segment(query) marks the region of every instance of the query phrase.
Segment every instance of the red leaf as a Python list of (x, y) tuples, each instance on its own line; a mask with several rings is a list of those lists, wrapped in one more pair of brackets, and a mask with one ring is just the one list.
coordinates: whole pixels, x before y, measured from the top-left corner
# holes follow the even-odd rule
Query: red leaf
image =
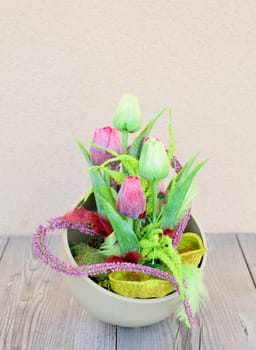
[(107, 262), (115, 263), (120, 262), (118, 263), (125, 262), (134, 263), (136, 264), (141, 257), (142, 257), (140, 253), (135, 251), (131, 251), (127, 253), (120, 256), (114, 256), (114, 255), (107, 258), (106, 261)]
[(164, 228), (163, 234), (169, 236), (170, 238), (174, 238), (175, 237), (176, 229), (166, 228), (165, 230)]
[(64, 215), (64, 218), (67, 222), (72, 223), (88, 224), (95, 232), (104, 237), (108, 235), (113, 232), (113, 230), (110, 224), (105, 218), (101, 216), (96, 212), (90, 211), (86, 209), (84, 207), (78, 208), (77, 208), (70, 211)]

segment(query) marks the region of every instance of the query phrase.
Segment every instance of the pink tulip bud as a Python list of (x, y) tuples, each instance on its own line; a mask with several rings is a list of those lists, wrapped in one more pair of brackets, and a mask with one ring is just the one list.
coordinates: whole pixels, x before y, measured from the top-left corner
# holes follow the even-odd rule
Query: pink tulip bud
[[(118, 133), (118, 131), (114, 128), (108, 126), (103, 128), (98, 128), (94, 131), (93, 140), (94, 143), (99, 145), (110, 149), (120, 154), (121, 152), (121, 145)], [(92, 162), (95, 165), (99, 165), (103, 163), (107, 160), (113, 158), (113, 155), (99, 148), (91, 146), (90, 150), (90, 154)]]
[(146, 202), (142, 187), (139, 178), (135, 176), (128, 176), (124, 181), (118, 193), (117, 200), (117, 208), (120, 213), (130, 218), (134, 219), (138, 218), (141, 214), (145, 212)]

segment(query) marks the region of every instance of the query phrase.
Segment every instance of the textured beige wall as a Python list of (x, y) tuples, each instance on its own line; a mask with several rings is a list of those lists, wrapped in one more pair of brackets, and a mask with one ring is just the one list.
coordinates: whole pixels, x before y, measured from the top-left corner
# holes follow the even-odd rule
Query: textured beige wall
[[(177, 1), (151, 0), (137, 1), (35, 0), (0, 0), (0, 160), (0, 192), (1, 234), (31, 234), (37, 225), (52, 216), (61, 215), (75, 204), (89, 187), (88, 178), (82, 156), (74, 141), (78, 137), (86, 143), (90, 138), (95, 127), (111, 124), (113, 110), (121, 94), (125, 92), (133, 92), (140, 97), (145, 122), (165, 105), (172, 106), (177, 144), (177, 155), (183, 162), (199, 150), (201, 159), (209, 158), (209, 162), (196, 179), (201, 192), (194, 202), (194, 214), (207, 232), (255, 232), (256, 168), (255, 146), (256, 116), (256, 2), (252, 0), (221, 0)], [(167, 143), (166, 116), (155, 129), (155, 135), (162, 136)]]

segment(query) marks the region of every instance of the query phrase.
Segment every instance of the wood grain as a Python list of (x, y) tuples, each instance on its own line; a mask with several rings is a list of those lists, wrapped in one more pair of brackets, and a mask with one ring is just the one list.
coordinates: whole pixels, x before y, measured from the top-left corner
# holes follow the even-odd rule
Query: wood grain
[[(229, 235), (207, 235), (209, 250), (205, 274), (205, 278), (211, 299), (206, 309), (201, 310), (197, 324), (190, 330), (175, 320), (174, 314), (164, 321), (152, 326), (130, 329), (105, 324), (94, 319), (85, 310), (81, 308), (68, 292), (60, 275), (43, 265), (32, 256), (31, 238), (27, 237), (0, 238), (0, 274), (1, 278), (0, 289), (0, 350), (7, 350), (78, 350), (82, 349), (89, 350), (127, 350), (131, 349), (150, 350), (200, 350), (254, 350), (256, 342), (256, 291), (255, 287), (256, 255), (256, 235)], [(49, 244), (52, 250), (58, 251), (60, 237), (56, 236), (49, 239)]]
[(206, 310), (202, 310), (200, 317), (201, 329), (201, 349), (209, 350), (224, 349), (236, 350), (245, 349), (255, 349), (256, 339), (256, 292), (248, 270), (235, 235), (208, 235), (209, 254), (205, 274), (205, 279), (208, 286), (211, 300)]
[(238, 236), (238, 240), (245, 260), (249, 271), (255, 287), (256, 289), (256, 235), (252, 234), (241, 234), (239, 235)]
[[(31, 247), (31, 239), (27, 237), (16, 237), (11, 239), (0, 264), (1, 285), (0, 290), (1, 313), (0, 324), (0, 349), (9, 350), (60, 349), (103, 349), (107, 350), (115, 349), (115, 327), (99, 322), (88, 315), (73, 299), (68, 293), (63, 283), (61, 276), (42, 264), (32, 256)], [(53, 237), (49, 243), (52, 249), (59, 246), (58, 237)]]
[(3, 255), (7, 245), (9, 241), (9, 238), (6, 236), (0, 236), (0, 262)]
[(171, 317), (155, 325), (139, 328), (130, 329), (128, 328), (118, 328), (117, 333), (117, 350), (131, 350), (135, 349), (146, 350), (175, 349), (179, 350), (190, 349), (192, 350), (199, 349), (200, 337), (200, 327), (196, 325), (193, 327), (193, 331), (188, 329), (182, 324), (176, 320), (173, 314)]

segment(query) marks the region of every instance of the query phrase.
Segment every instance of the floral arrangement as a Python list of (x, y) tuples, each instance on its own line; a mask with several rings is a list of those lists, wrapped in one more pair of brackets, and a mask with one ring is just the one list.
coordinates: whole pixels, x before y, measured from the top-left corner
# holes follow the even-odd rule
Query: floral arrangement
[[(199, 308), (199, 304), (206, 298), (207, 293), (199, 266), (203, 256), (207, 249), (198, 233), (184, 231), (191, 216), (191, 202), (197, 193), (197, 187), (193, 182), (196, 175), (206, 161), (194, 165), (197, 156), (193, 156), (182, 168), (175, 156), (175, 144), (171, 119), (171, 111), (165, 108), (155, 115), (129, 146), (129, 134), (136, 132), (141, 128), (142, 118), (138, 97), (128, 94), (121, 97), (114, 114), (113, 123), (114, 127), (109, 126), (95, 129), (89, 152), (79, 140), (78, 144), (84, 155), (89, 171), (92, 187), (77, 206), (63, 216), (51, 219), (47, 226), (39, 226), (33, 236), (34, 253), (45, 263), (54, 269), (67, 275), (88, 276), (103, 287), (122, 295), (135, 298), (143, 298), (162, 297), (176, 291), (179, 295), (180, 303), (177, 317), (190, 327)], [(46, 237), (49, 232), (64, 228), (72, 228), (84, 233), (85, 240), (70, 247), (78, 266), (66, 264), (50, 252), (46, 245)], [(160, 140), (149, 135), (155, 123), (167, 110), (170, 118), (168, 129), (170, 138), (167, 150)], [(93, 201), (94, 205), (88, 208), (88, 201)]]

